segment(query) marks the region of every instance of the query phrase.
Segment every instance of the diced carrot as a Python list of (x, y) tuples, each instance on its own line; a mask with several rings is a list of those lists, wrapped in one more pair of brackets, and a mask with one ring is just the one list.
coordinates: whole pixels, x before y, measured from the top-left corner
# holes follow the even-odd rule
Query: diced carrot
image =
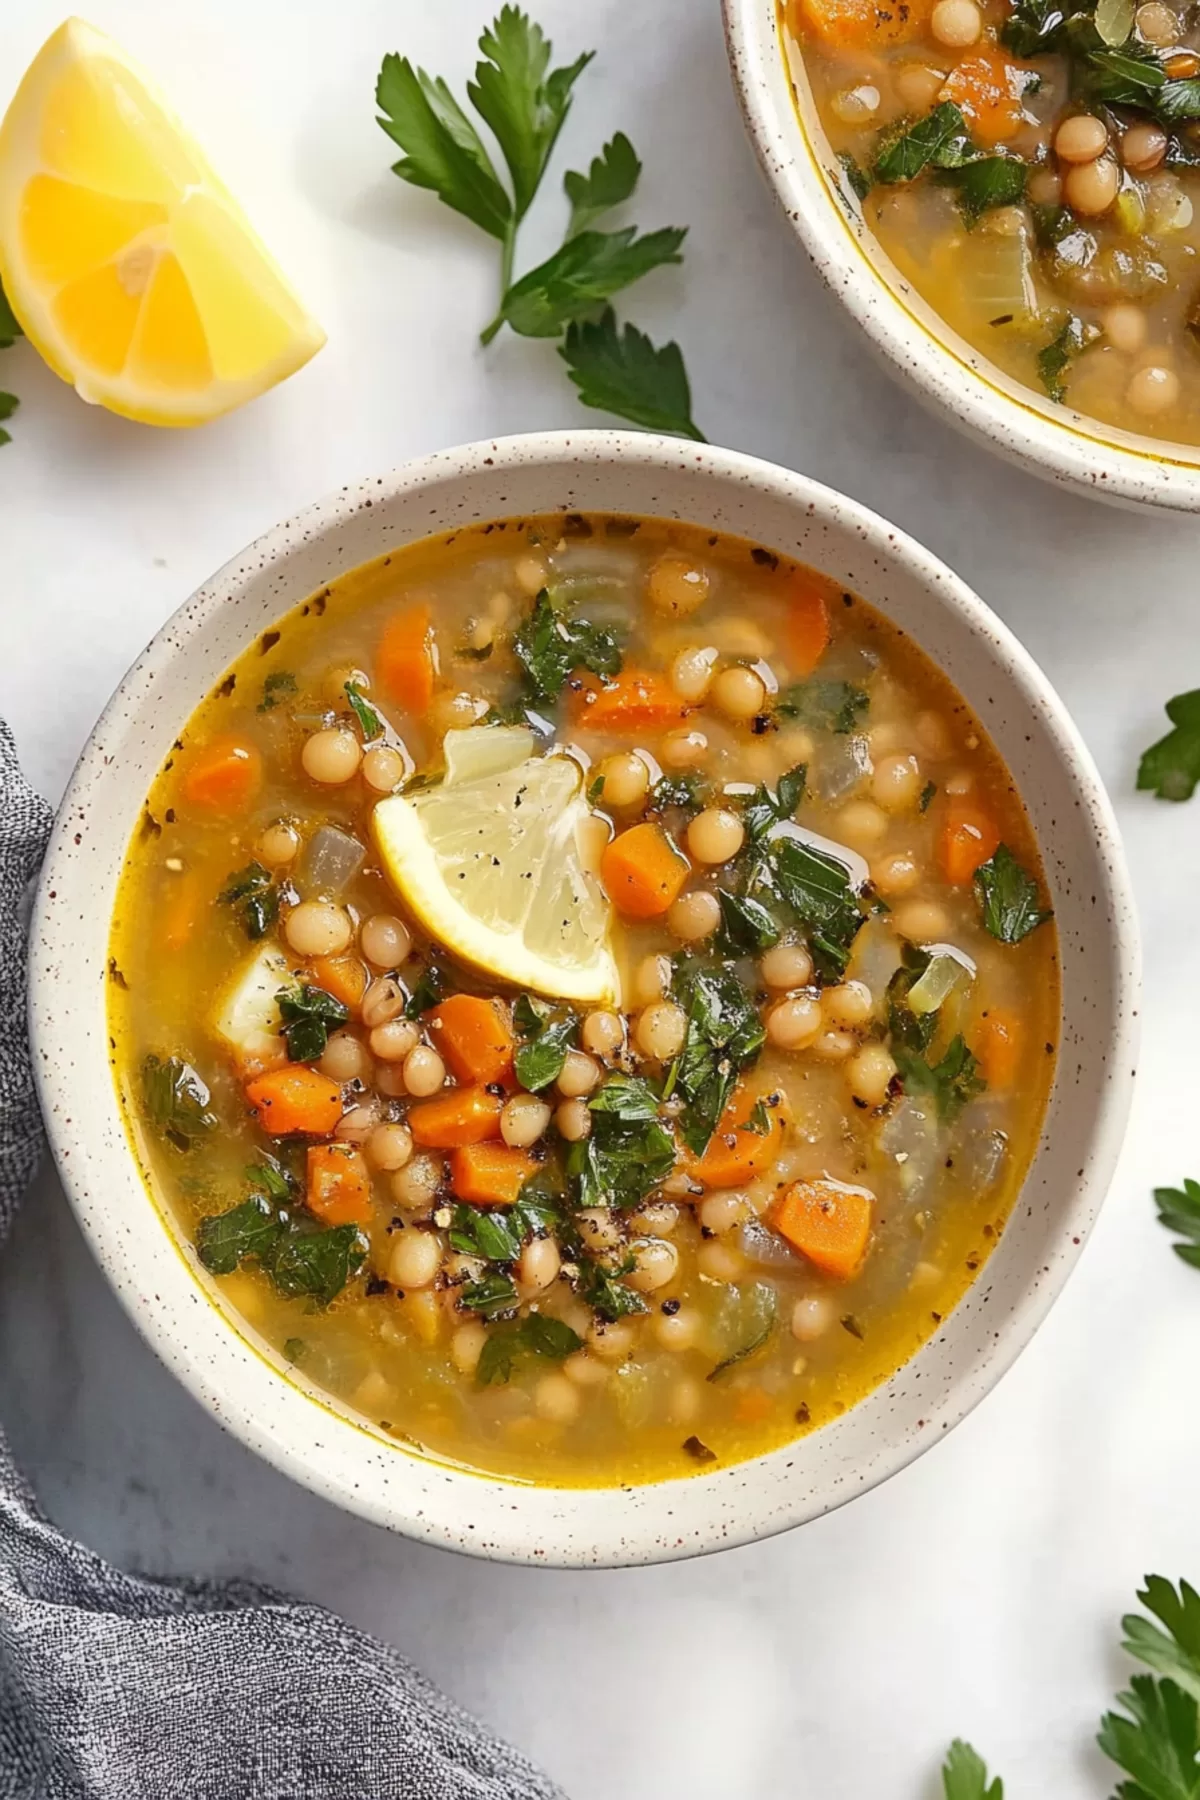
[(203, 909), (202, 888), (198, 872), (193, 869), (171, 878), (171, 883), (164, 891), (164, 903), (161, 916), (160, 941), (163, 951), (174, 952), (181, 950), (191, 941)]
[(770, 1417), (775, 1408), (776, 1402), (762, 1386), (756, 1385), (747, 1388), (738, 1394), (734, 1406), (734, 1416), (741, 1423), (759, 1423)]
[(480, 1086), (468, 1086), (452, 1089), (412, 1107), (406, 1122), (415, 1141), (426, 1148), (454, 1149), (496, 1138), (500, 1135), (501, 1099)]
[(288, 1064), (246, 1083), (245, 1093), (250, 1105), (257, 1110), (262, 1127), (273, 1136), (295, 1135), (328, 1136), (334, 1131), (342, 1112), (341, 1088), (317, 1070), (301, 1064)]
[(521, 1150), (492, 1142), (482, 1142), (455, 1149), (450, 1158), (450, 1176), (452, 1189), (460, 1200), (475, 1204), (514, 1205), (522, 1189), (539, 1165)]
[(679, 894), (690, 872), (689, 862), (659, 824), (647, 820), (621, 833), (606, 846), (601, 856), (601, 879), (617, 910), (629, 917), (643, 919), (658, 917), (667, 912)]
[(940, 99), (958, 104), (974, 136), (985, 144), (993, 145), (1012, 139), (1020, 130), (1024, 117), (1022, 97), (1029, 84), (1032, 71), (1013, 61), (996, 48), (988, 47), (971, 54), (956, 65), (940, 92)]
[[(777, 1159), (782, 1141), (784, 1108), (781, 1100), (771, 1106), (762, 1094), (743, 1084), (736, 1088), (703, 1155), (686, 1159), (687, 1172), (707, 1188), (729, 1188), (744, 1184), (771, 1167)], [(751, 1116), (762, 1099), (768, 1128), (764, 1134), (750, 1128)]]
[(829, 48), (839, 50), (860, 50), (897, 44), (912, 40), (924, 30), (932, 11), (933, 0), (794, 0), (793, 12), (794, 28), (799, 36), (814, 34)]
[(354, 1224), (368, 1226), (371, 1218), (371, 1186), (369, 1173), (362, 1153), (351, 1144), (334, 1143), (310, 1146), (307, 1152), (306, 1203), (311, 1211), (329, 1225)]
[(356, 1012), (361, 1004), (368, 982), (366, 967), (358, 958), (346, 955), (317, 957), (309, 963), (308, 970), (313, 985), (321, 989), (343, 1004), (351, 1013)]
[(263, 778), (263, 759), (257, 747), (231, 734), (223, 734), (202, 747), (195, 755), (184, 773), (182, 784), (184, 798), (189, 804), (222, 814), (232, 814), (246, 809), (259, 793)]
[(799, 576), (789, 585), (786, 636), (792, 667), (797, 677), (806, 678), (812, 674), (828, 646), (830, 634), (829, 609), (825, 593), (814, 579)]
[(449, 996), (425, 1016), (432, 1040), (458, 1081), (483, 1085), (505, 1081), (512, 1073), (515, 1043), (508, 1009), (501, 1000), (463, 994)]
[(675, 691), (668, 680), (660, 674), (627, 668), (610, 683), (603, 685), (589, 679), (577, 693), (574, 710), (576, 722), (590, 729), (618, 732), (662, 731), (680, 723), (692, 709)]
[(964, 885), (972, 880), (977, 870), (992, 857), (1000, 843), (1000, 831), (994, 819), (981, 809), (966, 802), (956, 801), (949, 808), (941, 831), (938, 849), (940, 867), (946, 881), (955, 885)]
[(989, 1090), (1004, 1090), (1012, 1088), (1016, 1081), (1021, 1063), (1023, 1025), (1019, 1015), (1010, 1009), (991, 1007), (982, 1018), (973, 1048)]
[(382, 634), (375, 658), (375, 673), (382, 689), (390, 698), (412, 715), (421, 716), (428, 710), (433, 696), (437, 659), (430, 607), (423, 601), (407, 607), (392, 617)]
[(870, 1238), (874, 1197), (868, 1190), (847, 1186), (827, 1178), (795, 1182), (774, 1212), (773, 1226), (794, 1248), (825, 1273), (837, 1280), (850, 1280), (859, 1272), (865, 1259)]

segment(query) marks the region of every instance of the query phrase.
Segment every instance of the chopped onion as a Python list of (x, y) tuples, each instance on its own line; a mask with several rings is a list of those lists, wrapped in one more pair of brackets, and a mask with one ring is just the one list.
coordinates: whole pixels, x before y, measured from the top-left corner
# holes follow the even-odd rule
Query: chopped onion
[(823, 744), (816, 760), (816, 768), (810, 772), (810, 779), (817, 796), (827, 803), (835, 802), (850, 793), (864, 777), (870, 774), (873, 767), (866, 737), (856, 734), (838, 737), (828, 746)]
[(322, 826), (316, 831), (306, 847), (297, 876), (297, 886), (304, 896), (318, 895), (329, 898), (338, 896), (358, 872), (365, 858), (365, 849), (358, 840), (334, 826)]
[(800, 1266), (798, 1257), (785, 1240), (757, 1219), (748, 1219), (741, 1224), (738, 1235), (741, 1249), (748, 1260), (762, 1267), (797, 1270)]
[(965, 957), (949, 948), (934, 949), (927, 967), (907, 995), (907, 1007), (914, 1015), (927, 1015), (937, 1011), (956, 989), (974, 979), (974, 967)]

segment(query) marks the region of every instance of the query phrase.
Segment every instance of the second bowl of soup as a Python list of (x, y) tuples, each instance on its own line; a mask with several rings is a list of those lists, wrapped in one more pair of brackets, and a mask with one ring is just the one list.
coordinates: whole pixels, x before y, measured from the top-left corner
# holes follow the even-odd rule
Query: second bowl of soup
[[(1035, 671), (950, 576), (847, 502), (746, 460), (598, 434), (470, 452), (334, 504), (224, 575), (158, 639), (109, 710), (68, 798), (39, 902), (38, 1032), (104, 1064), (97, 1142), (65, 1121), (60, 1069), (42, 1072), (56, 1140), (85, 1222), (141, 1322), (211, 1406), (286, 1467), (371, 1516), (481, 1551), (609, 1562), (701, 1548), (802, 1518), (902, 1461), (968, 1405), (1028, 1332), (1076, 1250), (1121, 1123), (1131, 950), (1105, 810), (1087, 763)], [(104, 977), (101, 1006), (65, 999), (53, 976), (82, 928)], [(97, 880), (96, 834), (113, 911), (104, 932), (77, 920), (71, 889)]]

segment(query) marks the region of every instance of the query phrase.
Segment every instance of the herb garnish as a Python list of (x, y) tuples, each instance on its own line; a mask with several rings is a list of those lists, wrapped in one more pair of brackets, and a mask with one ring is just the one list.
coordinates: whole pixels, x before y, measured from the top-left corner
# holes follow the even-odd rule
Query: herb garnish
[(891, 135), (877, 153), (874, 166), (875, 181), (889, 184), (911, 181), (928, 167), (950, 168), (959, 166), (976, 154), (971, 147), (963, 114), (955, 103), (945, 100), (912, 126)]
[[(11, 347), (18, 337), (23, 336), (23, 332), (0, 283), (0, 350)], [(11, 393), (0, 392), (0, 420), (8, 420), (19, 407), (19, 399)], [(11, 434), (0, 424), (0, 446), (11, 442)]]
[(549, 589), (543, 589), (537, 596), (532, 610), (513, 635), (512, 649), (525, 674), (531, 700), (542, 704), (556, 700), (572, 671), (582, 668), (608, 678), (619, 674), (622, 664), (621, 650), (613, 632), (580, 619), (572, 619), (554, 605)]
[(646, 1313), (649, 1309), (642, 1295), (620, 1279), (621, 1275), (631, 1273), (635, 1265), (632, 1258), (627, 1258), (614, 1268), (607, 1268), (592, 1260), (580, 1261), (575, 1287), (580, 1296), (604, 1322), (613, 1323), (624, 1317)]
[(872, 185), (872, 178), (849, 152), (841, 152), (838, 159), (850, 188), (860, 202), (864, 202), (870, 193)]
[(518, 1297), (514, 1281), (509, 1274), (497, 1270), (488, 1272), (477, 1281), (463, 1286), (459, 1291), (460, 1304), (488, 1318), (493, 1318), (514, 1311), (518, 1304)]
[(583, 1347), (583, 1341), (573, 1329), (558, 1319), (539, 1313), (530, 1313), (522, 1320), (498, 1327), (489, 1333), (476, 1369), (476, 1380), (479, 1387), (509, 1381), (518, 1362), (525, 1354), (560, 1362)]
[(296, 693), (297, 685), (295, 676), (287, 671), (275, 671), (267, 676), (263, 684), (262, 697), (256, 710), (263, 712), (271, 710), (286, 698)]
[(361, 687), (352, 680), (343, 684), (347, 700), (359, 726), (364, 744), (369, 745), (385, 735), (386, 724), (378, 710), (366, 697)]
[(809, 947), (817, 970), (826, 979), (839, 980), (845, 971), (850, 949), (864, 916), (845, 864), (795, 837), (784, 836), (771, 845), (771, 874), (776, 890), (808, 933)]
[(252, 940), (262, 939), (278, 917), (279, 895), (269, 871), (258, 860), (231, 876), (226, 886), (218, 895), (218, 903), (234, 906), (247, 936)]
[(1003, 1784), (999, 1778), (989, 1782), (986, 1764), (973, 1748), (962, 1740), (955, 1740), (951, 1745), (942, 1770), (943, 1785), (945, 1800), (1004, 1800)]
[(607, 1109), (602, 1088), (589, 1104), (593, 1119), (591, 1133), (584, 1141), (570, 1144), (565, 1161), (567, 1173), (577, 1184), (577, 1203), (580, 1208), (601, 1207), (633, 1208), (670, 1173), (674, 1166), (676, 1154), (673, 1138), (657, 1118), (638, 1113), (631, 1117)]
[(719, 889), (717, 895), (721, 917), (719, 947), (734, 955), (751, 954), (763, 951), (779, 941), (781, 930), (775, 918), (767, 908), (754, 899)]
[(445, 84), (394, 53), (384, 58), (377, 85), (378, 122), (406, 153), (393, 171), (411, 184), (429, 190), (501, 244), (500, 299), (497, 314), (480, 336), (486, 345), (505, 324), (522, 335), (564, 338), (559, 348), (582, 402), (654, 429), (702, 439), (691, 417), (689, 388), (681, 354), (674, 343), (658, 349), (630, 324), (621, 332), (605, 301), (661, 265), (679, 262), (685, 231), (671, 226), (639, 235), (635, 227), (597, 230), (598, 221), (634, 195), (642, 167), (627, 136), (617, 132), (585, 172), (569, 171), (563, 180), (571, 215), (561, 247), (518, 280), (513, 278), (517, 234), (543, 179), (551, 153), (571, 105), (575, 83), (593, 55), (585, 52), (573, 64), (550, 70), (551, 44), (537, 24), (512, 4), (506, 5), (480, 38), (481, 57), (467, 91), (472, 107), (494, 135), (509, 177), (506, 187), (475, 126)]
[(267, 1260), (286, 1227), (265, 1195), (254, 1192), (244, 1201), (223, 1213), (202, 1218), (197, 1226), (196, 1243), (201, 1262), (214, 1274), (230, 1274), (246, 1259)]
[(893, 1044), (893, 1052), (905, 1090), (929, 1099), (933, 1104), (942, 1123), (951, 1123), (969, 1100), (985, 1090), (987, 1084), (979, 1073), (977, 1060), (968, 1048), (962, 1035), (958, 1034), (952, 1040), (940, 1060), (934, 1065), (904, 1044)]
[(869, 705), (869, 697), (866, 691), (848, 682), (821, 678), (793, 684), (782, 690), (776, 699), (775, 710), (777, 716), (798, 721), (811, 728), (825, 730), (844, 735), (854, 732)]
[(325, 1050), (330, 1030), (345, 1025), (349, 1016), (346, 1006), (324, 990), (299, 982), (294, 988), (281, 990), (276, 996), (283, 1022), (283, 1031), (290, 1060), (294, 1062), (311, 1062), (317, 1060)]
[(424, 967), (410, 993), (403, 1016), (411, 1020), (419, 1018), (439, 1003), (447, 991), (447, 977), (439, 966), (431, 962)]
[(1200, 1183), (1189, 1178), (1184, 1180), (1182, 1189), (1156, 1188), (1154, 1193), (1159, 1223), (1168, 1230), (1179, 1234), (1185, 1241), (1174, 1244), (1175, 1253), (1192, 1267), (1200, 1268)]
[(973, 226), (986, 211), (996, 207), (1017, 204), (1024, 198), (1029, 167), (1017, 157), (1005, 155), (991, 155), (967, 162), (958, 167), (942, 172), (941, 179), (954, 187), (959, 206), (968, 227)]
[(978, 869), (974, 879), (975, 892), (982, 909), (985, 928), (994, 937), (1007, 944), (1017, 944), (1053, 915), (1049, 910), (1041, 908), (1037, 883), (1018, 861), (1009, 848), (1002, 843), (991, 858)]
[(1162, 799), (1178, 802), (1190, 799), (1200, 778), (1200, 688), (1176, 696), (1167, 702), (1165, 709), (1174, 729), (1148, 749), (1141, 757), (1136, 784), (1139, 790), (1153, 791)]
[(668, 1074), (667, 1091), (681, 1095), (689, 1104), (679, 1120), (680, 1135), (689, 1150), (698, 1157), (704, 1153), (732, 1095), (739, 1073), (756, 1059), (765, 1041), (765, 1031), (755, 1006), (734, 973), (729, 968), (696, 966), (686, 958), (676, 967), (672, 992), (689, 1017), (684, 1047)]
[(692, 770), (675, 776), (662, 776), (651, 789), (647, 804), (650, 811), (660, 812), (675, 808), (685, 811), (690, 815), (700, 811), (708, 804), (711, 793), (711, 786), (706, 779)]
[(210, 1107), (210, 1089), (191, 1064), (176, 1055), (163, 1059), (152, 1053), (145, 1057), (142, 1070), (143, 1092), (147, 1112), (152, 1122), (177, 1149), (187, 1152), (196, 1140), (216, 1126), (217, 1117)]
[(229, 1274), (247, 1260), (257, 1263), (284, 1297), (308, 1297), (324, 1307), (332, 1301), (361, 1266), (367, 1254), (367, 1241), (356, 1225), (348, 1224), (325, 1229), (309, 1229), (262, 1192), (255, 1192), (226, 1212), (201, 1218), (197, 1228), (196, 1245), (201, 1262), (214, 1274)]
[(528, 1014), (522, 1015), (519, 1002), (514, 1016), (519, 1028), (528, 1031), (527, 1039), (517, 1049), (514, 1060), (516, 1077), (523, 1087), (532, 1092), (537, 1092), (551, 1085), (561, 1073), (569, 1051), (577, 1041), (579, 1020), (570, 1014), (555, 1018), (532, 1015), (532, 1027), (528, 1022)]
[(1058, 332), (1038, 354), (1037, 365), (1039, 376), (1050, 399), (1060, 404), (1065, 398), (1067, 387), (1066, 376), (1075, 357), (1099, 335), (1098, 327), (1084, 323), (1078, 316), (1070, 313)]

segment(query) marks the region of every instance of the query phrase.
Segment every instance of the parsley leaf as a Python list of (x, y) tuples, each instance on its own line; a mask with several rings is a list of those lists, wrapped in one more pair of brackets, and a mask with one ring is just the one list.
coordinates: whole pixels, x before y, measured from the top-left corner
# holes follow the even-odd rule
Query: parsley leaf
[(601, 1108), (592, 1108), (593, 1127), (586, 1141), (571, 1144), (566, 1159), (567, 1174), (578, 1182), (578, 1206), (584, 1208), (600, 1206), (626, 1209), (637, 1205), (674, 1168), (676, 1152), (672, 1136), (656, 1118), (628, 1118)]
[(1158, 1681), (1148, 1675), (1133, 1676), (1129, 1690), (1118, 1695), (1116, 1704), (1125, 1710), (1104, 1715), (1097, 1741), (1102, 1751), (1133, 1779), (1121, 1784), (1116, 1800), (1196, 1800), (1200, 1793), (1200, 1715), (1195, 1698), (1169, 1679)]
[(0, 283), (0, 349), (11, 347), (16, 339), (24, 335), (21, 327), (8, 301), (2, 285)]
[(1138, 770), (1137, 789), (1154, 791), (1160, 798), (1176, 802), (1190, 799), (1200, 778), (1200, 688), (1176, 696), (1167, 702), (1165, 709), (1174, 729), (1143, 753)]
[(1200, 1268), (1200, 1183), (1186, 1178), (1182, 1189), (1158, 1188), (1154, 1189), (1154, 1198), (1158, 1208), (1158, 1221), (1168, 1230), (1175, 1232), (1188, 1241), (1177, 1243), (1173, 1246), (1177, 1255), (1191, 1266)]
[(887, 990), (889, 1028), (893, 1050), (898, 1046), (920, 1057), (924, 1055), (936, 1032), (939, 1016), (936, 1010), (925, 1013), (914, 1013), (907, 1003), (908, 994), (929, 966), (931, 958), (924, 949), (905, 943), (902, 965), (891, 978)]
[(733, 972), (726, 968), (687, 968), (677, 970), (673, 986), (676, 997), (688, 1014), (687, 1038), (667, 1080), (669, 1092), (678, 1092), (689, 1104), (679, 1123), (680, 1134), (691, 1153), (702, 1156), (732, 1095), (740, 1071), (756, 1059), (765, 1041), (765, 1032), (755, 1007)]
[(515, 1309), (519, 1301), (514, 1281), (507, 1273), (498, 1270), (487, 1273), (477, 1281), (463, 1286), (458, 1293), (462, 1305), (488, 1318), (493, 1318)]
[(888, 184), (911, 181), (932, 163), (939, 167), (952, 167), (966, 160), (969, 149), (964, 153), (962, 147), (968, 144), (965, 118), (956, 104), (946, 100), (914, 125), (891, 136), (877, 153), (873, 173), (876, 181)]
[(873, 184), (871, 176), (865, 171), (850, 152), (841, 152), (838, 159), (851, 190), (860, 202), (864, 202), (870, 193)]
[(532, 1355), (548, 1360), (561, 1361), (583, 1347), (583, 1341), (573, 1329), (558, 1319), (539, 1313), (531, 1313), (522, 1320), (498, 1327), (489, 1333), (476, 1368), (476, 1382), (480, 1387), (510, 1381), (521, 1356)]
[(942, 1770), (943, 1785), (945, 1800), (1004, 1800), (1003, 1785), (998, 1777), (989, 1784), (986, 1764), (974, 1749), (964, 1741), (956, 1739), (951, 1745)]
[(281, 1207), (289, 1204), (298, 1187), (297, 1181), (277, 1158), (264, 1152), (257, 1162), (245, 1168), (244, 1175), (254, 1189)]
[(370, 744), (384, 735), (386, 727), (384, 721), (377, 708), (368, 700), (360, 687), (351, 680), (343, 684), (347, 700), (361, 731), (364, 744)]
[(383, 60), (376, 90), (380, 126), (406, 154), (392, 169), (409, 184), (435, 192), (443, 203), (468, 218), (495, 239), (506, 240), (512, 223), (513, 206), (475, 129), (450, 92), (445, 82), (413, 67), (409, 59), (390, 53)]
[(693, 815), (708, 804), (712, 789), (706, 779), (694, 771), (687, 771), (674, 776), (661, 776), (651, 790), (647, 803), (649, 810), (659, 813), (674, 807)]
[(411, 990), (403, 1015), (407, 1019), (417, 1019), (437, 1005), (446, 993), (448, 984), (446, 975), (437, 964), (431, 962), (424, 967)]
[(1028, 169), (1024, 162), (1013, 156), (995, 155), (976, 159), (944, 173), (942, 179), (954, 187), (959, 206), (968, 227), (974, 226), (985, 211), (995, 207), (1016, 204), (1024, 198)]
[(1006, 845), (1001, 844), (991, 858), (978, 869), (974, 879), (975, 892), (983, 911), (983, 924), (992, 936), (1007, 944), (1017, 944), (1053, 915), (1040, 907), (1038, 885), (1032, 876), (1026, 871)]
[(656, 1119), (658, 1115), (659, 1097), (651, 1083), (643, 1077), (618, 1072), (611, 1075), (601, 1088), (590, 1098), (589, 1107), (593, 1114), (600, 1113), (610, 1114), (628, 1122)]
[(146, 1109), (151, 1121), (177, 1149), (187, 1152), (198, 1138), (215, 1127), (218, 1121), (210, 1106), (210, 1089), (190, 1063), (178, 1057), (161, 1059), (153, 1053), (146, 1056), (142, 1067), (143, 1090)]
[(515, 223), (521, 221), (530, 206), (570, 106), (571, 90), (581, 72), (593, 58), (594, 52), (583, 53), (572, 65), (547, 73), (552, 47), (538, 25), (516, 6), (505, 5), (490, 28), (484, 30), (479, 43), (483, 56), (467, 89), (472, 105), (493, 131), (508, 168), (513, 187)]
[(520, 1220), (513, 1218), (511, 1211), (489, 1212), (472, 1205), (458, 1204), (453, 1209), (449, 1237), (451, 1247), (462, 1254), (480, 1257), (487, 1260), (507, 1262), (515, 1260), (520, 1253), (524, 1236)]
[(657, 348), (648, 336), (627, 321), (622, 331), (610, 307), (596, 320), (577, 320), (568, 327), (564, 344), (559, 349), (583, 405), (614, 414), (648, 430), (703, 442), (707, 441), (691, 416), (691, 392), (682, 352), (674, 341)]
[(253, 861), (245, 868), (231, 876), (226, 886), (218, 895), (218, 903), (233, 905), (247, 936), (252, 940), (262, 939), (278, 916), (279, 896), (270, 873), (260, 862)]
[(531, 1092), (537, 1092), (553, 1083), (561, 1073), (569, 1051), (577, 1039), (578, 1021), (573, 1015), (538, 1023), (536, 1033), (518, 1047), (514, 1059), (515, 1074), (521, 1085)]
[(564, 188), (571, 207), (568, 238), (587, 229), (601, 216), (629, 199), (636, 188), (642, 165), (629, 139), (621, 132), (617, 132), (598, 157), (594, 158), (586, 175), (569, 170), (564, 177)]
[(297, 690), (296, 676), (287, 671), (274, 671), (266, 677), (263, 685), (262, 696), (257, 708), (260, 713), (271, 710), (286, 697), (295, 694)]
[(230, 1274), (247, 1258), (267, 1263), (286, 1227), (264, 1194), (253, 1193), (244, 1201), (220, 1214), (206, 1216), (199, 1221), (196, 1233), (197, 1252), (204, 1267), (214, 1274)]
[(844, 681), (821, 679), (811, 679), (789, 686), (781, 691), (775, 703), (776, 714), (784, 718), (798, 720), (810, 728), (825, 730), (844, 735), (854, 731), (869, 705), (869, 696), (864, 690)]
[(617, 676), (622, 666), (621, 650), (613, 633), (605, 628), (561, 616), (545, 588), (537, 596), (532, 610), (514, 635), (511, 648), (524, 671), (534, 700), (544, 703), (557, 698), (571, 673), (581, 667), (603, 676)]
[(522, 336), (559, 337), (571, 322), (590, 315), (599, 304), (658, 267), (683, 261), (679, 253), (687, 230), (669, 227), (639, 236), (634, 226), (611, 232), (583, 231), (567, 240), (552, 256), (517, 281), (505, 294), (500, 311), (505, 321)]
[[(1168, 1676), (1200, 1702), (1200, 1594), (1186, 1581), (1180, 1581), (1178, 1592), (1171, 1583), (1161, 1576), (1149, 1575), (1137, 1598), (1166, 1628), (1165, 1632), (1138, 1614), (1128, 1614), (1122, 1620), (1124, 1650), (1162, 1675)], [(1200, 1187), (1190, 1183), (1196, 1190), (1196, 1201), (1200, 1209)]]
[[(0, 420), (11, 418), (14, 412), (18, 409), (20, 402), (16, 396), (7, 392), (0, 392)], [(11, 434), (0, 425), (0, 445), (11, 442)]]
[(781, 929), (771, 912), (757, 900), (719, 889), (717, 895), (720, 911), (720, 945), (732, 955), (750, 954), (763, 951), (780, 941)]
[(932, 1101), (943, 1123), (951, 1122), (969, 1100), (985, 1090), (986, 1084), (978, 1072), (978, 1062), (968, 1048), (962, 1035), (958, 1034), (952, 1040), (939, 1062), (933, 1065), (904, 1045), (893, 1045), (893, 1052), (906, 1091), (927, 1097)]
[(621, 1265), (619, 1270), (607, 1269), (595, 1261), (586, 1258), (579, 1263), (575, 1286), (580, 1297), (605, 1322), (614, 1323), (623, 1317), (644, 1314), (650, 1309), (642, 1295), (619, 1279), (619, 1274), (632, 1272), (632, 1260)]
[(326, 1229), (290, 1232), (279, 1241), (269, 1261), (269, 1273), (276, 1288), (287, 1297), (309, 1297), (325, 1307), (342, 1291), (365, 1260), (368, 1246), (360, 1229), (355, 1224), (343, 1224)]
[(1098, 334), (1098, 328), (1084, 323), (1078, 316), (1070, 314), (1057, 334), (1038, 354), (1036, 361), (1040, 379), (1050, 400), (1060, 403), (1065, 399), (1067, 388), (1066, 375), (1074, 359)]
[(280, 990), (277, 996), (289, 1058), (294, 1062), (311, 1062), (317, 1060), (325, 1050), (330, 1029), (344, 1025), (349, 1017), (346, 1006), (324, 990), (299, 982), (295, 988)]
[(847, 866), (798, 838), (783, 835), (770, 845), (770, 868), (776, 889), (808, 933), (810, 951), (818, 971), (829, 979), (839, 979), (844, 972), (853, 941), (864, 919)]

